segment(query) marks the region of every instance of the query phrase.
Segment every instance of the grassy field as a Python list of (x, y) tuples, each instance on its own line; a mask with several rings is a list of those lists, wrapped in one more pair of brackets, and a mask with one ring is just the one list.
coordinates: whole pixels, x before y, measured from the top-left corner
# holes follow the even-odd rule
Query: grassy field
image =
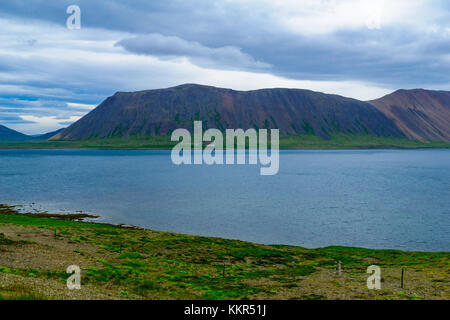
[[(339, 134), (328, 140), (322, 138), (314, 135), (284, 135), (280, 136), (280, 149), (340, 149), (363, 148), (450, 148), (450, 142), (431, 142), (427, 143), (399, 138), (395, 138), (375, 137), (367, 135), (363, 135), (355, 136)], [(77, 148), (86, 149), (170, 149), (178, 143), (172, 142), (169, 136), (134, 136), (127, 138), (119, 138), (89, 139), (77, 141), (44, 141), (9, 143), (0, 143), (0, 149), (79, 149)]]
[[(331, 247), (312, 249), (290, 246), (257, 244), (234, 240), (186, 235), (72, 220), (85, 217), (78, 215), (64, 217), (42, 213), (20, 213), (15, 206), (0, 205), (0, 299), (390, 299), (450, 299), (449, 282), (450, 275), (449, 252), (405, 252), (394, 250), (378, 250), (344, 247)], [(69, 265), (78, 265), (82, 268), (81, 290), (68, 290), (65, 283), (68, 276), (65, 271)], [(381, 266), (382, 290), (369, 290), (366, 285), (368, 265)], [(400, 279), (402, 267), (405, 271), (404, 288), (401, 288)], [(336, 268), (339, 260), (342, 265), (342, 275), (338, 274)]]

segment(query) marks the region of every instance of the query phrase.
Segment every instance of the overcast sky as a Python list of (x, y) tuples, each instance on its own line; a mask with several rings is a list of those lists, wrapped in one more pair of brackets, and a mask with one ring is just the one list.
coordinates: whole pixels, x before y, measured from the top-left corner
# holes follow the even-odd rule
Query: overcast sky
[[(353, 0), (221, 0), (127, 1), (109, 0), (0, 0), (0, 124), (30, 134), (42, 133), (64, 127), (75, 121), (116, 91), (130, 91), (168, 87), (186, 83), (197, 83), (243, 90), (276, 87), (304, 88), (366, 100), (376, 98), (400, 88), (421, 88), (450, 90), (450, 0), (397, 0), (393, 1)], [(74, 4), (81, 8), (81, 30), (67, 28), (67, 7)]]

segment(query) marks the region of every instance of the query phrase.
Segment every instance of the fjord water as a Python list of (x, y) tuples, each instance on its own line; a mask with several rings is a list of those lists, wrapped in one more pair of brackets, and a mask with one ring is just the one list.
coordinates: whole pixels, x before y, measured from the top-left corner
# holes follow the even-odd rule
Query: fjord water
[(23, 204), (26, 211), (33, 202), (40, 209), (63, 213), (79, 210), (100, 215), (103, 222), (131, 224), (156, 230), (238, 239), (269, 244), (288, 244), (312, 247), (335, 245), (432, 251), (450, 251), (450, 150), (431, 149), (427, 150), (292, 150), (280, 152), (280, 171), (275, 176), (260, 176), (259, 165), (172, 165), (169, 151), (113, 150), (0, 150), (0, 203)]

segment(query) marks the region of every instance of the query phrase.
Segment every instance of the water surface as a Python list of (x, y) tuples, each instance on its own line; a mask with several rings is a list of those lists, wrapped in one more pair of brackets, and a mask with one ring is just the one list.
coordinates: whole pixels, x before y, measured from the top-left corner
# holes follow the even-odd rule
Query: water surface
[(274, 176), (261, 176), (257, 165), (208, 165), (175, 166), (170, 159), (170, 151), (114, 150), (0, 150), (0, 203), (19, 204), (36, 204), (38, 208), (64, 212), (80, 210), (101, 215), (101, 221), (136, 225), (157, 230), (230, 238), (270, 244), (290, 244), (311, 247), (338, 245), (411, 250), (450, 251), (450, 150), (433, 149), (429, 150), (300, 150), (280, 151), (280, 172)]

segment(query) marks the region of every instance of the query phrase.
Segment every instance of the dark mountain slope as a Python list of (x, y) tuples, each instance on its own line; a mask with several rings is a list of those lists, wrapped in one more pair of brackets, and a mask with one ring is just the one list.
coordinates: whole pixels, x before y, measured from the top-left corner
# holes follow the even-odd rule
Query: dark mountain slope
[(375, 136), (404, 137), (403, 133), (395, 126), (394, 122), (370, 104), (353, 99), (306, 90), (292, 89), (268, 89), (249, 91), (240, 91), (190, 84), (169, 88), (126, 93), (119, 92), (108, 98), (95, 109), (51, 139), (72, 140), (137, 135), (141, 134), (164, 135), (170, 134), (172, 130), (182, 127), (191, 129), (194, 120), (203, 120), (203, 128), (217, 128), (221, 129), (232, 128), (279, 128), (282, 133), (293, 134), (314, 134), (327, 138), (336, 133), (355, 134), (367, 134)]
[(26, 135), (19, 132), (6, 127), (2, 125), (0, 125), (0, 143), (11, 142), (19, 142), (42, 141), (47, 140), (50, 138), (61, 132), (64, 128), (51, 132), (39, 135)]
[(66, 128), (62, 128), (55, 131), (50, 132), (40, 135), (33, 137), (37, 140), (47, 140), (51, 138), (65, 129)]
[(6, 127), (2, 125), (0, 125), (0, 143), (3, 142), (16, 142), (25, 141), (33, 139), (31, 136), (26, 135), (19, 132)]
[(376, 100), (370, 101), (369, 102), (391, 119), (405, 135), (411, 139), (423, 141), (450, 141), (450, 92), (446, 91), (434, 91), (419, 89), (413, 90), (400, 90)]

